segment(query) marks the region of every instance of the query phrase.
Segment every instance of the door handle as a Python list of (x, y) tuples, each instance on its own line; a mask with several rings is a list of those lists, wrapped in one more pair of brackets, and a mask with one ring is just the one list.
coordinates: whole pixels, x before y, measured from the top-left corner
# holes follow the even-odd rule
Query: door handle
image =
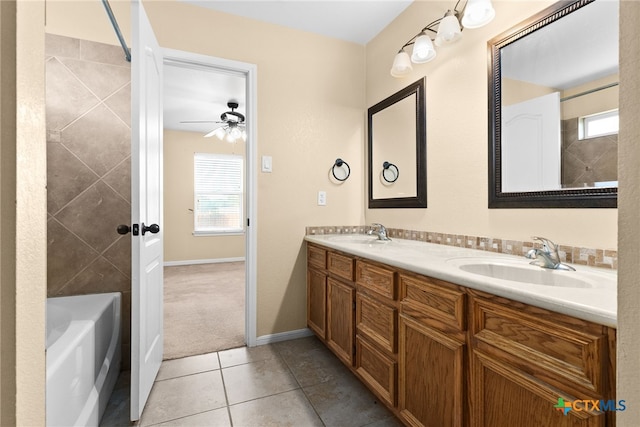
[[(130, 228), (127, 224), (122, 224), (117, 226), (117, 230), (118, 234), (124, 235), (132, 231), (132, 234), (137, 236), (139, 233), (139, 224), (133, 224)], [(150, 224), (152, 225), (147, 226), (142, 222), (142, 228), (141, 233), (143, 236), (147, 232), (154, 234), (159, 233), (160, 229), (159, 225), (155, 224)]]
[(139, 228), (138, 224), (133, 224), (131, 228), (127, 224), (122, 224), (117, 226), (117, 230), (118, 234), (124, 235), (130, 232), (132, 232), (132, 234), (137, 236), (139, 233)]
[(160, 229), (159, 225), (155, 224), (150, 224), (152, 225), (147, 226), (143, 223), (142, 222), (141, 227), (142, 235), (144, 236), (146, 232), (151, 232), (149, 233), (155, 234), (159, 232), (161, 230)]

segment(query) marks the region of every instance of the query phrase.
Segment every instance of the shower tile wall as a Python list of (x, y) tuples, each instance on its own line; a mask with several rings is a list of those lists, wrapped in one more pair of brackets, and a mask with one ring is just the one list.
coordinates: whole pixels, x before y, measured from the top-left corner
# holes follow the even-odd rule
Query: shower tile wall
[(123, 369), (129, 368), (130, 356), (131, 246), (130, 235), (122, 236), (116, 233), (117, 224), (129, 224), (131, 207), (130, 202), (130, 67), (120, 47), (48, 34), (46, 38), (46, 110), (47, 132), (48, 288), (47, 293), (49, 297), (120, 291), (123, 295), (122, 362)]
[(612, 135), (580, 140), (578, 136), (578, 118), (562, 120), (562, 183), (564, 187), (581, 187), (595, 182), (610, 181), (617, 181), (617, 157), (618, 135)]

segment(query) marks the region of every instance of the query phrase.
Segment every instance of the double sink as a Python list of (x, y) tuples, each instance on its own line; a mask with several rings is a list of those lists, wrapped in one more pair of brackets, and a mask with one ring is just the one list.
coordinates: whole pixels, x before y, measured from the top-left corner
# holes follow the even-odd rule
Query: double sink
[(577, 271), (554, 270), (530, 264), (530, 260), (525, 257), (466, 248), (395, 238), (389, 241), (378, 240), (377, 236), (358, 234), (335, 234), (331, 235), (307, 235), (304, 240), (339, 251), (459, 285), (511, 299), (615, 328), (617, 324), (617, 272), (613, 270), (580, 265), (574, 265)]
[[(577, 267), (577, 271), (569, 271), (548, 269), (533, 265), (524, 257), (516, 257), (507, 255), (486, 253), (489, 256), (464, 256), (454, 248), (444, 255), (444, 263), (464, 273), (512, 282), (516, 285), (520, 284), (567, 288), (596, 288), (606, 286), (608, 282), (615, 281), (615, 273), (595, 271), (595, 269)], [(364, 246), (378, 253), (384, 248), (384, 252), (391, 253), (397, 251), (418, 253), (423, 252), (425, 243), (398, 239), (387, 241), (378, 240), (377, 236), (357, 235), (335, 235), (325, 237), (329, 241), (341, 243), (347, 246)]]

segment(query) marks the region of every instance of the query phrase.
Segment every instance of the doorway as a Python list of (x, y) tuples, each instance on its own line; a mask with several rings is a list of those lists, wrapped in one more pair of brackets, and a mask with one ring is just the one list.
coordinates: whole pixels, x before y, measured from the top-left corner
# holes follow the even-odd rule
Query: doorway
[[(165, 243), (164, 360), (212, 352), (245, 345), (255, 346), (255, 231), (251, 224), (256, 222), (255, 176), (252, 172), (256, 150), (255, 124), (256, 120), (255, 66), (187, 52), (166, 49), (164, 53), (165, 93), (164, 123)], [(225, 213), (223, 220), (209, 220), (206, 210), (211, 198), (200, 198), (198, 171), (205, 167), (225, 168), (225, 172), (212, 181), (229, 180), (237, 171), (229, 164), (241, 159), (241, 195), (234, 196), (241, 199), (241, 209)], [(220, 116), (230, 111), (246, 118), (243, 130), (246, 134), (246, 141), (240, 137), (233, 143), (215, 136), (204, 138), (206, 134), (225, 125)], [(237, 120), (237, 116), (229, 114), (222, 118), (230, 117)]]

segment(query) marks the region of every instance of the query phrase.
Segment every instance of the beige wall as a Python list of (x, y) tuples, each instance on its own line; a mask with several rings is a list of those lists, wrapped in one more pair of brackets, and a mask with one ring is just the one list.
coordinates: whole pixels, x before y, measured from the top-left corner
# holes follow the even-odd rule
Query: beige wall
[(556, 91), (556, 89), (518, 80), (502, 78), (501, 83), (501, 97), (502, 105), (506, 106), (522, 102), (552, 93)]
[(621, 40), (620, 101), (619, 168), (620, 185), (619, 202), (619, 251), (620, 255), (618, 289), (618, 354), (617, 393), (618, 399), (625, 399), (628, 404), (626, 411), (617, 414), (618, 427), (636, 427), (640, 418), (640, 392), (640, 335), (638, 329), (640, 322), (640, 292), (638, 292), (638, 279), (640, 275), (640, 224), (638, 220), (640, 209), (640, 146), (639, 142), (640, 124), (637, 118), (640, 114), (640, 105), (637, 98), (640, 88), (640, 46), (637, 42), (640, 38), (640, 2), (622, 1), (620, 15)]
[(528, 240), (533, 235), (546, 236), (560, 244), (607, 249), (617, 249), (617, 209), (488, 209), (488, 188), (487, 71), (487, 41), (524, 19), (550, 5), (553, 1), (495, 1), (496, 17), (492, 23), (482, 28), (464, 31), (462, 39), (453, 45), (439, 49), (437, 57), (427, 64), (415, 65), (412, 74), (402, 79), (391, 78), (389, 72), (395, 52), (427, 22), (441, 15), (451, 6), (451, 2), (416, 1), (367, 46), (367, 106), (371, 106), (385, 97), (426, 74), (427, 122), (427, 185), (428, 209), (366, 209), (366, 223), (380, 222), (390, 227), (519, 240)]
[[(564, 119), (588, 115), (606, 111), (618, 108), (619, 100), (619, 85), (568, 100), (562, 102), (562, 118)], [(610, 84), (619, 82), (620, 76), (617, 74), (570, 89), (566, 90), (561, 93), (561, 98), (567, 97)]]
[(0, 45), (0, 134), (2, 138), (0, 153), (0, 266), (2, 271), (0, 277), (0, 348), (2, 355), (0, 361), (0, 425), (45, 425), (45, 310), (46, 282), (46, 168), (44, 86), (44, 2), (16, 2), (7, 1), (0, 4), (0, 30), (2, 35)]
[[(23, 29), (17, 31), (14, 23), (5, 20), (15, 3), (3, 1), (0, 8), (0, 21), (2, 36), (0, 67), (0, 134), (2, 138), (0, 165), (0, 225), (2, 280), (0, 333), (2, 386), (1, 425), (44, 425), (44, 354), (45, 240), (44, 235), (46, 208), (42, 186), (44, 182), (44, 83), (42, 2), (20, 2), (17, 18)], [(275, 149), (273, 138), (279, 135), (274, 124), (264, 137), (266, 152), (279, 154), (274, 158), (275, 175), (260, 177), (261, 205), (261, 228), (273, 226), (275, 231), (260, 232), (262, 238), (293, 230), (293, 236), (273, 242), (262, 240), (261, 247), (261, 304), (274, 304), (274, 310), (261, 310), (261, 318), (268, 323), (262, 330), (283, 330), (298, 327), (298, 313), (289, 320), (273, 312), (293, 299), (287, 298), (289, 281), (287, 275), (295, 270), (296, 287), (302, 279), (304, 256), (300, 254), (301, 239), (297, 224), (359, 223), (362, 219), (358, 211), (366, 196), (357, 169), (362, 170), (362, 129), (339, 121), (335, 138), (325, 138), (324, 128), (307, 128), (298, 122), (285, 127), (303, 135), (310, 134), (309, 143), (292, 144), (292, 136), (280, 150)], [(635, 95), (640, 91), (640, 53), (637, 41), (640, 37), (640, 4), (623, 0), (621, 18), (621, 100), (619, 244), (619, 321), (618, 397), (630, 403), (640, 401), (640, 343), (636, 326), (640, 321), (640, 295), (637, 291), (637, 278), (640, 274), (640, 227), (638, 223), (640, 168), (639, 124), (636, 119), (640, 111)], [(454, 128), (454, 143), (471, 136), (472, 147), (453, 147), (448, 155), (443, 148), (449, 141), (431, 122), (428, 132), (431, 158), (437, 153), (445, 153), (438, 161), (457, 166), (456, 175), (470, 175), (464, 185), (486, 191), (486, 174), (479, 172), (486, 163), (486, 125), (485, 121), (486, 89), (483, 42), (506, 27), (550, 2), (539, 2), (536, 7), (520, 2), (508, 5), (501, 2), (496, 4), (499, 15), (495, 23), (485, 29), (467, 31), (483, 39), (470, 56), (473, 67), (441, 50), (435, 64), (420, 66), (428, 67), (428, 114), (441, 104), (444, 111), (435, 115), (455, 124), (463, 119), (473, 125), (468, 132)], [(432, 159), (430, 171), (430, 203), (444, 204), (442, 194), (434, 189), (436, 177), (451, 187), (452, 207), (467, 206), (480, 217), (471, 222), (476, 230), (528, 236), (533, 224), (553, 224), (554, 215), (558, 215), (560, 224), (551, 226), (560, 237), (578, 241), (574, 226), (565, 232), (558, 232), (568, 221), (571, 211), (560, 210), (519, 212), (506, 210), (486, 213), (486, 197), (469, 198), (460, 179), (448, 179), (442, 168), (434, 170)], [(392, 25), (398, 36), (371, 45), (368, 56), (381, 64), (379, 71), (370, 63), (367, 106), (404, 86), (402, 81), (391, 83), (385, 80), (394, 52), (424, 23), (424, 16), (416, 14), (415, 19), (405, 15), (399, 19), (404, 23), (404, 30)], [(586, 239), (594, 246), (610, 241), (599, 234), (615, 235), (615, 210), (585, 212), (576, 209), (577, 220), (590, 230)], [(335, 155), (334, 150), (356, 168), (352, 177), (342, 186), (331, 187), (324, 179)], [(477, 108), (471, 112), (467, 105), (456, 115), (456, 106), (439, 103), (452, 88), (441, 88), (429, 83), (430, 79), (443, 82), (444, 71), (452, 71), (458, 100), (468, 93), (466, 100)], [(293, 149), (306, 168), (319, 163), (308, 183), (286, 183), (286, 178), (299, 179), (300, 167), (288, 173), (280, 153)], [(287, 203), (289, 214), (263, 212), (273, 208), (268, 201), (274, 191), (286, 191), (292, 187), (303, 190), (298, 202)], [(432, 219), (438, 228), (453, 228), (454, 220), (438, 221), (433, 211), (428, 218), (425, 209), (402, 214), (397, 223), (409, 222), (434, 230), (425, 220)], [(629, 404), (626, 411), (618, 414), (618, 426), (635, 426), (640, 415), (640, 405)], [(97, 32), (104, 16), (91, 18), (79, 12), (69, 26), (70, 33), (87, 24)], [(269, 108), (267, 95), (278, 91), (282, 84), (261, 81), (262, 110)], [(322, 208), (313, 206), (316, 197), (309, 194), (320, 187), (329, 190), (329, 206)], [(282, 255), (289, 268), (283, 274), (264, 263)], [(343, 79), (351, 85), (363, 76), (352, 63)], [(14, 120), (6, 109), (15, 111), (15, 99), (31, 113)], [(323, 146), (315, 163), (305, 154), (311, 143)], [(6, 51), (17, 50), (17, 76), (13, 74), (13, 59)], [(359, 54), (358, 47), (340, 44), (343, 56), (351, 49)], [(314, 108), (312, 122), (328, 119)], [(481, 161), (460, 154), (470, 148)], [(12, 207), (16, 192), (21, 198), (16, 213)], [(314, 75), (305, 70), (298, 87)], [(283, 253), (264, 257), (265, 251), (281, 249)], [(449, 55), (450, 65), (443, 71), (440, 63)], [(15, 169), (16, 148), (27, 165), (20, 161)], [(362, 122), (362, 115), (348, 114), (350, 119)], [(364, 94), (358, 84), (351, 95)], [(383, 212), (367, 212), (369, 220)], [(463, 76), (471, 70), (479, 70), (467, 78)], [(294, 303), (298, 303), (302, 295), (295, 293)], [(350, 198), (357, 198), (357, 206), (352, 205)], [(53, 5), (49, 2), (47, 10), (52, 13)], [(7, 266), (16, 265), (16, 274)], [(17, 137), (13, 129), (13, 123), (17, 123)], [(29, 240), (35, 247), (24, 247)], [(23, 241), (16, 249), (15, 240)], [(415, 72), (426, 73), (426, 67)], [(71, 13), (74, 4), (67, 4)], [(17, 96), (11, 96), (18, 86)]]
[(245, 235), (215, 236), (193, 236), (194, 222), (193, 210), (194, 206), (194, 153), (207, 153), (245, 155), (245, 145), (241, 142), (234, 144), (222, 141), (215, 137), (205, 138), (199, 133), (164, 130), (164, 221), (165, 225), (164, 238), (164, 262), (241, 258), (245, 256)]
[[(360, 45), (216, 12), (175, 1), (145, 1), (144, 5), (162, 47), (192, 52), (250, 63), (257, 65), (258, 115), (257, 148), (258, 156), (269, 155), (273, 157), (273, 173), (260, 173), (257, 164), (258, 235), (257, 264), (257, 336), (306, 328), (306, 272), (303, 240), (305, 226), (331, 224), (358, 224), (363, 222), (362, 204), (364, 199), (364, 155), (365, 89), (363, 76), (365, 69), (365, 48)], [(116, 39), (100, 4), (91, 5), (80, 2), (55, 0), (47, 4), (47, 32), (79, 38), (116, 44)], [(338, 156), (348, 162), (352, 171), (351, 177), (343, 184), (335, 184), (329, 179), (331, 167)], [(111, 3), (126, 39), (130, 41), (130, 21), (128, 9), (117, 1)], [(327, 206), (317, 206), (317, 193), (320, 189), (327, 192)]]

